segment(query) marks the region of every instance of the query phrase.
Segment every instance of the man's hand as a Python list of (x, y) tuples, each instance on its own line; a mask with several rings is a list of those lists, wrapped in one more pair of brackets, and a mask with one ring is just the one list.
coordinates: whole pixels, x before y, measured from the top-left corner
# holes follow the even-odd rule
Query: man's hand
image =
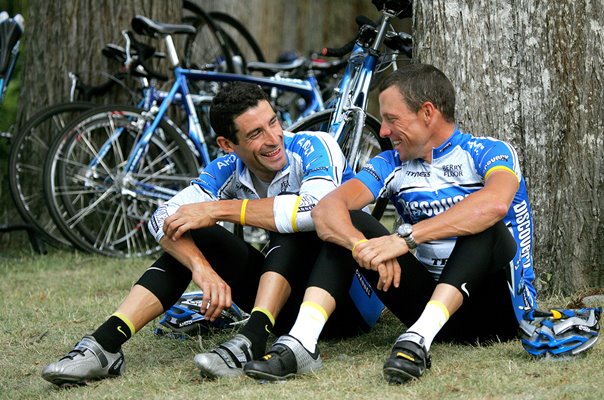
[(226, 308), (230, 308), (232, 304), (231, 289), (229, 285), (211, 268), (193, 268), (192, 281), (203, 291), (203, 297), (201, 307), (201, 312), (205, 314), (206, 319), (213, 321), (220, 316), (220, 313)]
[(165, 219), (163, 229), (165, 235), (172, 240), (177, 240), (185, 233), (190, 230), (197, 229), (214, 225), (217, 221), (211, 216), (210, 209), (214, 206), (213, 202), (202, 202), (198, 203), (186, 204), (179, 207), (177, 211), (172, 215)]
[(377, 271), (380, 277), (377, 286), (378, 290), (387, 291), (391, 286), (398, 287), (400, 283), (401, 275), (401, 268), (397, 261), (397, 257), (406, 253), (408, 249), (403, 241), (395, 235), (388, 235), (371, 239), (366, 242), (359, 243), (356, 247), (353, 256), (360, 266), (367, 269)]

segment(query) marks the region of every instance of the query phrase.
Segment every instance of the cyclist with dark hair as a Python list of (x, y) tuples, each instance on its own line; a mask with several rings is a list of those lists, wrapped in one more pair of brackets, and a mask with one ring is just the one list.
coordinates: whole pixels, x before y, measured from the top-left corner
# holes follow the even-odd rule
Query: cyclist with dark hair
[[(385, 377), (392, 383), (401, 383), (421, 376), (430, 365), (429, 349), (434, 340), (468, 342), (516, 339), (519, 323), (525, 310), (536, 308), (532, 254), (533, 221), (525, 184), (515, 149), (506, 142), (488, 137), (477, 137), (460, 131), (454, 123), (455, 91), (449, 79), (438, 69), (430, 65), (414, 64), (398, 69), (381, 84), (379, 97), (380, 113), (383, 120), (380, 135), (391, 139), (396, 149), (384, 152), (370, 160), (356, 176), (322, 199), (312, 212), (318, 234), (323, 239), (338, 245), (326, 245), (333, 260), (338, 260), (347, 269), (350, 258), (354, 258), (382, 301), (409, 328), (396, 341), (383, 369)], [(394, 235), (366, 213), (356, 211), (378, 197), (389, 197), (403, 221)]]
[[(217, 133), (217, 143), (226, 154), (213, 161), (191, 184), (157, 209), (149, 222), (149, 228), (165, 251), (142, 275), (118, 309), (90, 335), (83, 338), (68, 355), (44, 368), (42, 378), (58, 385), (84, 383), (90, 380), (119, 376), (124, 370), (123, 344), (149, 322), (172, 307), (192, 281), (204, 292), (201, 306), (207, 320), (213, 321), (234, 302), (242, 309), (251, 312), (250, 319), (237, 335), (211, 352), (195, 357), (203, 376), (242, 376), (244, 363), (263, 356), (270, 331), (284, 333), (292, 326), (308, 285), (320, 295), (312, 306), (319, 309), (336, 303), (340, 306), (329, 321), (322, 321), (319, 333), (325, 324), (325, 333), (337, 336), (354, 335), (370, 329), (354, 302), (376, 304), (371, 298), (351, 298), (349, 290), (355, 271), (332, 271), (331, 266), (320, 254), (323, 243), (315, 233), (310, 211), (323, 196), (351, 177), (353, 173), (334, 139), (323, 132), (285, 133), (263, 90), (256, 85), (235, 82), (222, 89), (213, 100), (210, 113), (212, 127)], [(270, 230), (268, 250), (265, 254), (218, 224), (220, 220)], [(298, 339), (286, 343), (294, 356), (312, 359), (313, 364), (296, 372), (311, 372), (322, 365), (317, 351), (306, 349)], [(375, 307), (383, 307), (379, 301)]]

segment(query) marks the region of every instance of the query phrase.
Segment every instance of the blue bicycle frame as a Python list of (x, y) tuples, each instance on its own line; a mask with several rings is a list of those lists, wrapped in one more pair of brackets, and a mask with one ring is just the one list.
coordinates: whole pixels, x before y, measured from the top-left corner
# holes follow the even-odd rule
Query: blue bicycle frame
[(362, 130), (365, 123), (366, 113), (371, 82), (379, 62), (380, 48), (386, 34), (390, 20), (394, 15), (384, 12), (380, 21), (378, 31), (371, 47), (367, 48), (357, 41), (354, 45), (349, 60), (338, 89), (339, 95), (336, 100), (333, 114), (329, 123), (328, 132), (332, 134), (341, 145), (351, 135), (344, 135), (344, 129), (348, 120), (353, 118), (355, 131), (351, 133), (353, 141), (350, 154), (356, 155), (362, 135)]
[[(198, 153), (201, 167), (208, 165), (211, 159), (195, 106), (196, 100), (201, 96), (190, 92), (188, 81), (226, 82), (241, 81), (280, 91), (291, 92), (300, 95), (308, 105), (301, 113), (300, 120), (314, 113), (325, 109), (323, 101), (316, 78), (311, 74), (305, 79), (286, 78), (277, 76), (267, 77), (199, 70), (187, 69), (180, 67), (174, 46), (170, 35), (166, 35), (165, 39), (169, 57), (172, 61), (175, 81), (168, 93), (156, 91), (152, 86), (146, 97), (144, 108), (148, 114), (149, 122), (145, 125), (143, 133), (130, 152), (128, 159), (122, 171), (124, 175), (135, 172), (155, 131), (171, 105), (176, 102), (183, 106), (188, 118), (188, 136)], [(88, 164), (92, 168), (97, 167), (111, 147), (111, 143), (119, 138), (122, 130), (116, 130), (100, 149), (97, 156)], [(156, 191), (156, 197), (165, 198), (174, 194), (170, 190), (139, 182), (147, 196)], [(161, 101), (158, 107), (152, 103), (158, 96)]]

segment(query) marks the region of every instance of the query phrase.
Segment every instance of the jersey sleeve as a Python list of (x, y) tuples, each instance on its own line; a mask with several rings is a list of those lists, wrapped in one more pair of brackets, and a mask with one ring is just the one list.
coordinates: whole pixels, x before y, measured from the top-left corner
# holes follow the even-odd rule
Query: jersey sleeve
[(336, 141), (330, 135), (318, 132), (313, 134), (297, 135), (291, 148), (293, 157), (298, 158), (302, 177), (298, 194), (282, 194), (275, 197), (273, 208), (277, 230), (282, 233), (288, 233), (314, 230), (314, 225), (312, 221), (311, 212), (320, 199), (340, 185), (345, 179), (349, 179), (353, 174), (347, 164), (344, 156)]
[(469, 147), (472, 149), (470, 152), (474, 158), (477, 171), (483, 178), (485, 182), (491, 172), (501, 170), (507, 171), (515, 175), (520, 183), (521, 177), (520, 167), (517, 154), (514, 148), (506, 142), (493, 139), (488, 139), (477, 142)]
[(165, 219), (175, 213), (181, 205), (209, 201), (213, 201), (215, 198), (203, 191), (201, 189), (198, 185), (192, 184), (191, 185), (182, 190), (169, 200), (158, 207), (152, 216), (148, 223), (148, 228), (158, 243), (163, 238), (164, 234), (163, 227)]
[(399, 167), (398, 156), (395, 150), (389, 150), (379, 154), (367, 162), (360, 172), (357, 173), (356, 178), (362, 182), (371, 192), (375, 199), (379, 197), (384, 197), (388, 196), (387, 180), (394, 170)]
[(198, 186), (202, 191), (215, 198), (220, 199), (231, 198), (228, 194), (223, 192), (226, 182), (234, 177), (239, 158), (233, 153), (214, 159), (200, 174), (198, 178), (192, 181), (193, 184)]
[(198, 177), (191, 182), (191, 185), (181, 191), (169, 200), (158, 207), (152, 216), (148, 223), (148, 228), (158, 243), (164, 237), (163, 228), (165, 219), (176, 212), (181, 205), (202, 202), (218, 200), (222, 196), (221, 189), (224, 185), (225, 181), (231, 177), (236, 166), (238, 158), (234, 155), (226, 155), (211, 162)]

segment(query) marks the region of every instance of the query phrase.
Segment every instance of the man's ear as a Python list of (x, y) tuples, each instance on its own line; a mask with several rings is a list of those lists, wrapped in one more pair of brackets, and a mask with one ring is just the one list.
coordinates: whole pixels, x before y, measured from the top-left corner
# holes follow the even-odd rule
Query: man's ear
[(427, 101), (422, 104), (422, 105), (420, 109), (420, 115), (424, 116), (424, 121), (429, 125), (432, 120), (435, 116), (435, 114), (437, 110), (433, 104), (433, 103)]
[(235, 151), (233, 147), (233, 143), (229, 140), (222, 136), (217, 136), (216, 141), (218, 145), (221, 149), (227, 153), (231, 153)]

